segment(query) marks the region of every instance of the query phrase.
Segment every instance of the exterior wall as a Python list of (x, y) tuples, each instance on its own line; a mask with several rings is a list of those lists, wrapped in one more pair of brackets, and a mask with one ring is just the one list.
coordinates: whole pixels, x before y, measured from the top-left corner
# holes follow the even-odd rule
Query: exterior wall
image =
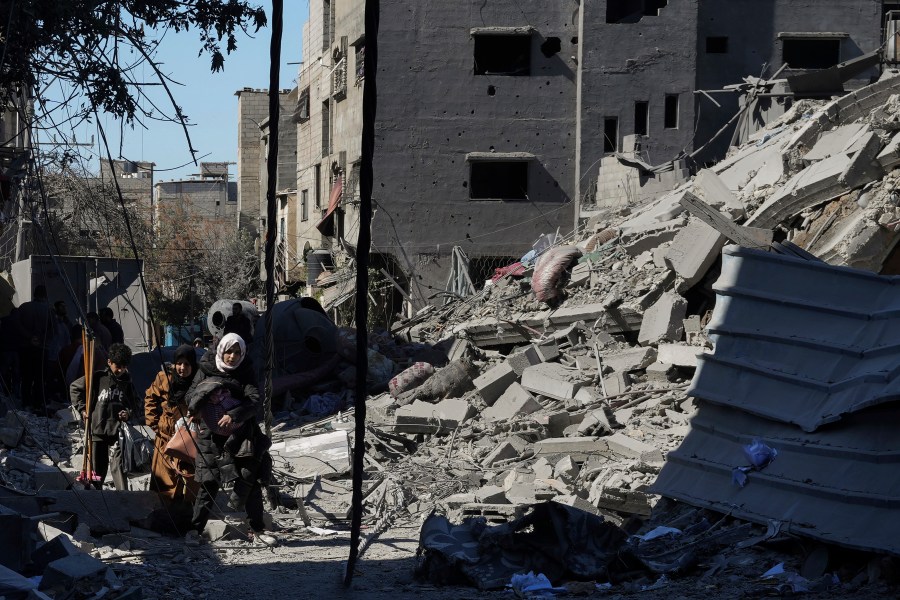
[[(452, 245), (461, 245), (471, 258), (491, 256), (521, 257), (541, 233), (570, 229), (573, 218), (574, 184), (576, 74), (570, 56), (575, 53), (572, 38), (577, 36), (577, 5), (571, 3), (517, 2), (487, 4), (478, 1), (447, 3), (413, 3), (388, 0), (381, 3), (375, 160), (373, 250), (394, 256), (418, 283), (444, 288)], [(535, 155), (528, 168), (528, 200), (470, 200), (469, 195), (469, 166), (466, 155), (473, 152), (496, 153), (524, 152)], [(531, 76), (474, 75), (474, 27), (531, 27)], [(562, 51), (545, 58), (540, 47), (551, 38), (559, 38)]]
[[(604, 154), (604, 119), (618, 118), (618, 138), (615, 145), (621, 152), (623, 136), (635, 134), (635, 102), (649, 102), (648, 136), (642, 137), (639, 157), (652, 164), (673, 160), (683, 148), (690, 146), (693, 137), (694, 107), (693, 91), (696, 73), (696, 40), (697, 0), (672, 0), (654, 16), (645, 15), (636, 23), (606, 23), (608, 0), (584, 3), (584, 23), (582, 56), (581, 173), (592, 177), (597, 164)], [(678, 128), (664, 128), (664, 103), (667, 94), (678, 94)]]
[(153, 188), (153, 169), (156, 163), (148, 162), (134, 162), (118, 160), (112, 161), (112, 166), (108, 160), (100, 160), (100, 178), (104, 181), (111, 181), (115, 175), (125, 201), (131, 203), (135, 203), (144, 213), (148, 213), (151, 207)]
[[(778, 36), (779, 32), (842, 32), (850, 35), (841, 40), (841, 60), (845, 61), (877, 49), (881, 43), (881, 20), (882, 2), (875, 0), (732, 0), (726, 3), (705, 0), (700, 3), (697, 25), (697, 88), (705, 90), (720, 89), (726, 85), (741, 83), (744, 76), (771, 77), (782, 65), (782, 41)], [(738, 110), (738, 94), (714, 94), (715, 99), (723, 106), (718, 108), (705, 98), (697, 97), (698, 109), (702, 117), (698, 122), (697, 140), (709, 140)], [(724, 54), (706, 53), (706, 38), (710, 36), (728, 37), (728, 52)], [(724, 154), (731, 136), (729, 130), (702, 158)], [(876, 73), (867, 71), (846, 84), (845, 88), (854, 89), (868, 83)], [(779, 77), (803, 72), (787, 69)]]
[(237, 212), (238, 216), (237, 227), (256, 233), (260, 231), (259, 192), (261, 183), (260, 178), (261, 153), (260, 136), (260, 125), (268, 116), (268, 90), (255, 90), (247, 87), (235, 93), (238, 98), (238, 150), (237, 167), (238, 201)]
[(155, 186), (155, 209), (157, 215), (173, 205), (183, 207), (186, 212), (195, 218), (211, 220), (235, 220), (237, 213), (237, 202), (234, 194), (229, 195), (229, 187), (234, 185), (229, 182), (219, 179), (208, 179), (189, 179), (158, 182)]

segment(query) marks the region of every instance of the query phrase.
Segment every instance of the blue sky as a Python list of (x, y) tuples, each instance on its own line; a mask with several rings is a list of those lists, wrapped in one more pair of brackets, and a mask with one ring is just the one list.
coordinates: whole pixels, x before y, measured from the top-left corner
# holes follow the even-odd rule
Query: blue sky
[[(166, 35), (157, 54), (163, 72), (184, 85), (172, 87), (173, 94), (191, 123), (189, 131), (199, 161), (235, 161), (237, 156), (237, 97), (233, 94), (244, 87), (267, 88), (269, 80), (269, 51), (271, 31), (267, 26), (251, 38), (242, 35), (238, 39), (236, 52), (226, 56), (224, 72), (210, 73), (208, 56), (197, 57), (201, 42), (192, 31)], [(200, 171), (193, 164), (168, 171), (192, 160), (181, 126), (149, 120), (147, 130), (137, 126), (133, 129), (125, 128), (121, 155), (131, 160), (146, 160), (156, 163), (155, 179), (159, 181), (189, 176)], [(280, 78), (281, 88), (288, 89), (294, 87), (299, 68), (302, 27), (308, 17), (308, 0), (285, 0), (284, 5), (284, 27)], [(82, 149), (95, 156), (106, 151), (97, 142), (96, 127), (84, 125), (75, 133), (79, 142), (88, 142), (94, 135), (95, 147)], [(104, 118), (104, 125), (114, 157), (119, 155), (119, 123), (111, 118)], [(171, 105), (161, 89), (157, 87), (154, 102), (171, 110)], [(260, 0), (267, 14), (271, 16), (271, 0)], [(236, 173), (236, 166), (230, 166), (231, 172)], [(92, 161), (91, 167), (96, 169), (96, 161)]]

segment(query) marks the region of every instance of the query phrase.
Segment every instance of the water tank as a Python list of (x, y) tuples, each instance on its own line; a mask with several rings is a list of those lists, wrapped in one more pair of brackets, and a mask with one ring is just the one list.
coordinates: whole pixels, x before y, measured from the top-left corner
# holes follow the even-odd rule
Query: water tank
[(232, 305), (237, 302), (241, 304), (243, 312), (250, 320), (253, 325), (259, 317), (258, 309), (255, 305), (248, 301), (227, 299), (222, 299), (213, 303), (208, 312), (207, 317), (207, 328), (213, 336), (220, 337), (224, 334), (224, 325), (225, 321), (232, 313)]
[(316, 250), (311, 252), (307, 256), (307, 285), (315, 285), (318, 276), (324, 271), (333, 267), (330, 250)]

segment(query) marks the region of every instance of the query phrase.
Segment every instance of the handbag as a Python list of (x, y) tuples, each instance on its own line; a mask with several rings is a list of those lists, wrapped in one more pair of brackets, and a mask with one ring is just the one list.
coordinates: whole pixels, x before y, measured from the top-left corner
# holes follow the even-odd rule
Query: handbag
[(164, 450), (165, 455), (174, 459), (186, 462), (191, 464), (195, 464), (197, 456), (197, 431), (187, 427), (181, 427), (173, 434), (172, 438), (168, 441)]

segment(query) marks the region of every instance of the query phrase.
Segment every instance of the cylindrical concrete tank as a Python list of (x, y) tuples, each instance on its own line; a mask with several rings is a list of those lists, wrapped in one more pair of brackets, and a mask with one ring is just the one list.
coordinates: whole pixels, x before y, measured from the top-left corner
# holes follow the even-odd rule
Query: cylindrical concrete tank
[(316, 250), (311, 252), (307, 256), (307, 285), (315, 285), (318, 276), (324, 271), (334, 266), (330, 251), (326, 250)]
[(232, 306), (236, 303), (240, 303), (244, 314), (249, 318), (254, 325), (259, 317), (259, 312), (256, 306), (251, 302), (242, 300), (222, 299), (213, 303), (208, 312), (207, 317), (207, 327), (212, 335), (216, 337), (222, 337), (224, 334), (224, 327), (225, 321), (232, 313)]

